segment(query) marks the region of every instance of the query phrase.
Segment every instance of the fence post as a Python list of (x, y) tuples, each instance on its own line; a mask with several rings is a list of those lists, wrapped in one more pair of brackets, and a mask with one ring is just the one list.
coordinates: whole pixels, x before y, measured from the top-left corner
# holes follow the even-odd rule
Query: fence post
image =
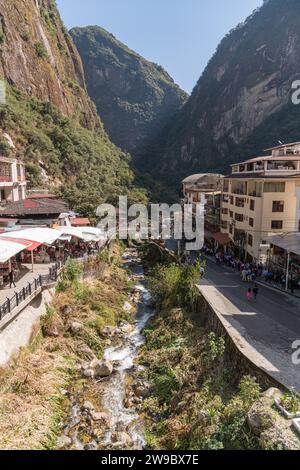
[(10, 314), (11, 311), (11, 302), (9, 298), (7, 298), (8, 310)]
[(30, 282), (28, 283), (29, 287), (29, 295), (33, 294), (32, 293), (31, 284)]
[(27, 299), (26, 298), (26, 290), (24, 286), (23, 291), (23, 300)]
[(42, 288), (42, 276), (40, 273), (39, 278), (40, 285)]
[[(19, 299), (18, 294), (19, 293), (15, 292), (16, 298), (16, 303), (17, 307), (19, 304)], [(9, 301), (10, 303), (10, 300)]]

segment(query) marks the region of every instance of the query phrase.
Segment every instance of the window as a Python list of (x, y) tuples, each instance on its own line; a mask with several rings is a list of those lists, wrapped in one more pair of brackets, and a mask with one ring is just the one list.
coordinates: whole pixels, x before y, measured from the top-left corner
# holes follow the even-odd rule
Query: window
[(284, 201), (273, 201), (272, 212), (284, 212)]
[(236, 213), (235, 216), (235, 220), (239, 222), (243, 222), (244, 221), (244, 217), (243, 214), (240, 214)]
[(222, 208), (222, 214), (224, 215), (228, 215), (228, 209), (226, 208)]
[(226, 230), (228, 227), (228, 225), (226, 221), (221, 221), (221, 228)]
[(244, 208), (245, 202), (246, 201), (242, 198), (238, 198), (237, 196), (236, 201), (236, 207)]
[(230, 196), (230, 204), (233, 205), (234, 203), (234, 197), (232, 196)]
[(249, 225), (252, 227), (254, 227), (254, 219), (253, 218), (249, 218)]
[(252, 247), (253, 245), (253, 237), (250, 233), (248, 236), (248, 245)]
[(233, 218), (234, 214), (233, 215), (233, 211), (231, 211), (229, 212), (230, 218)]
[(284, 193), (285, 191), (285, 182), (268, 182), (264, 184), (264, 192), (280, 192)]
[(278, 229), (282, 229), (283, 227), (283, 221), (272, 221), (271, 226), (271, 228), (276, 230)]
[(250, 210), (253, 211), (255, 210), (255, 201), (254, 200), (250, 200)]

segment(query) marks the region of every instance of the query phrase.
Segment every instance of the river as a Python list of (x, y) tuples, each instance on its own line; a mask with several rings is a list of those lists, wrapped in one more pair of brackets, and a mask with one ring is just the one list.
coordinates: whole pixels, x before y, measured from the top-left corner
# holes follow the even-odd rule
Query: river
[[(104, 358), (114, 364), (114, 373), (101, 384), (101, 396), (102, 410), (109, 418), (109, 423), (102, 437), (85, 446), (80, 440), (79, 433), (69, 432), (79, 426), (78, 422), (81, 418), (81, 408), (77, 403), (73, 403), (70, 416), (65, 427), (65, 433), (72, 441), (72, 448), (83, 449), (112, 449), (121, 445), (125, 448), (141, 450), (145, 445), (143, 423), (138, 410), (134, 403), (128, 406), (128, 383), (134, 381), (136, 374), (142, 367), (136, 364), (140, 348), (144, 343), (143, 330), (151, 318), (155, 313), (150, 304), (151, 295), (146, 285), (142, 264), (135, 250), (127, 250), (123, 257), (124, 268), (128, 271), (129, 276), (135, 283), (134, 292), (139, 294), (139, 300), (136, 307), (136, 314), (133, 327), (122, 336), (121, 342), (106, 349), (104, 353)], [(126, 436), (126, 441), (116, 442), (115, 435)], [(69, 445), (60, 447), (71, 447)]]

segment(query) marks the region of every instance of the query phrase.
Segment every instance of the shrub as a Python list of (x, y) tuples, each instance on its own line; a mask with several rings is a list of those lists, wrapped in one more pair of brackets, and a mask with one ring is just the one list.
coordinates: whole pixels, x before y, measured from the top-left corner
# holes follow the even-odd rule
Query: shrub
[(11, 153), (11, 148), (7, 141), (5, 139), (1, 138), (0, 139), (0, 155), (4, 156), (5, 157), (9, 157)]
[(34, 46), (36, 52), (38, 56), (39, 57), (43, 59), (49, 58), (48, 57), (48, 53), (45, 46), (42, 42), (36, 42)]

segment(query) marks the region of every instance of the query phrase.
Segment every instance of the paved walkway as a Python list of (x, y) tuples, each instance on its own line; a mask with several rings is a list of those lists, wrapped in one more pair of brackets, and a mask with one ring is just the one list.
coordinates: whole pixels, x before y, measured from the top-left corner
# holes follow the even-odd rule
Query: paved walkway
[(293, 342), (300, 339), (300, 300), (287, 294), (273, 290), (264, 286), (260, 286), (258, 301), (247, 302), (246, 295), (248, 284), (242, 281), (239, 274), (228, 268), (216, 264), (208, 259), (205, 277), (201, 282), (199, 288), (209, 301), (233, 336), (236, 343), (250, 359), (274, 378), (288, 387), (293, 387), (300, 392), (300, 365), (296, 366), (292, 362)]
[(16, 288), (12, 287), (10, 290), (9, 285), (4, 285), (6, 286), (0, 288), (0, 306), (9, 298), (13, 297), (15, 292), (19, 292), (31, 282), (40, 275), (45, 275), (49, 273), (49, 268), (55, 264), (53, 263), (48, 264), (38, 264), (34, 265), (34, 272), (31, 272), (32, 268), (31, 264), (29, 265), (22, 265), (23, 268), (21, 272), (21, 277), (16, 283)]

